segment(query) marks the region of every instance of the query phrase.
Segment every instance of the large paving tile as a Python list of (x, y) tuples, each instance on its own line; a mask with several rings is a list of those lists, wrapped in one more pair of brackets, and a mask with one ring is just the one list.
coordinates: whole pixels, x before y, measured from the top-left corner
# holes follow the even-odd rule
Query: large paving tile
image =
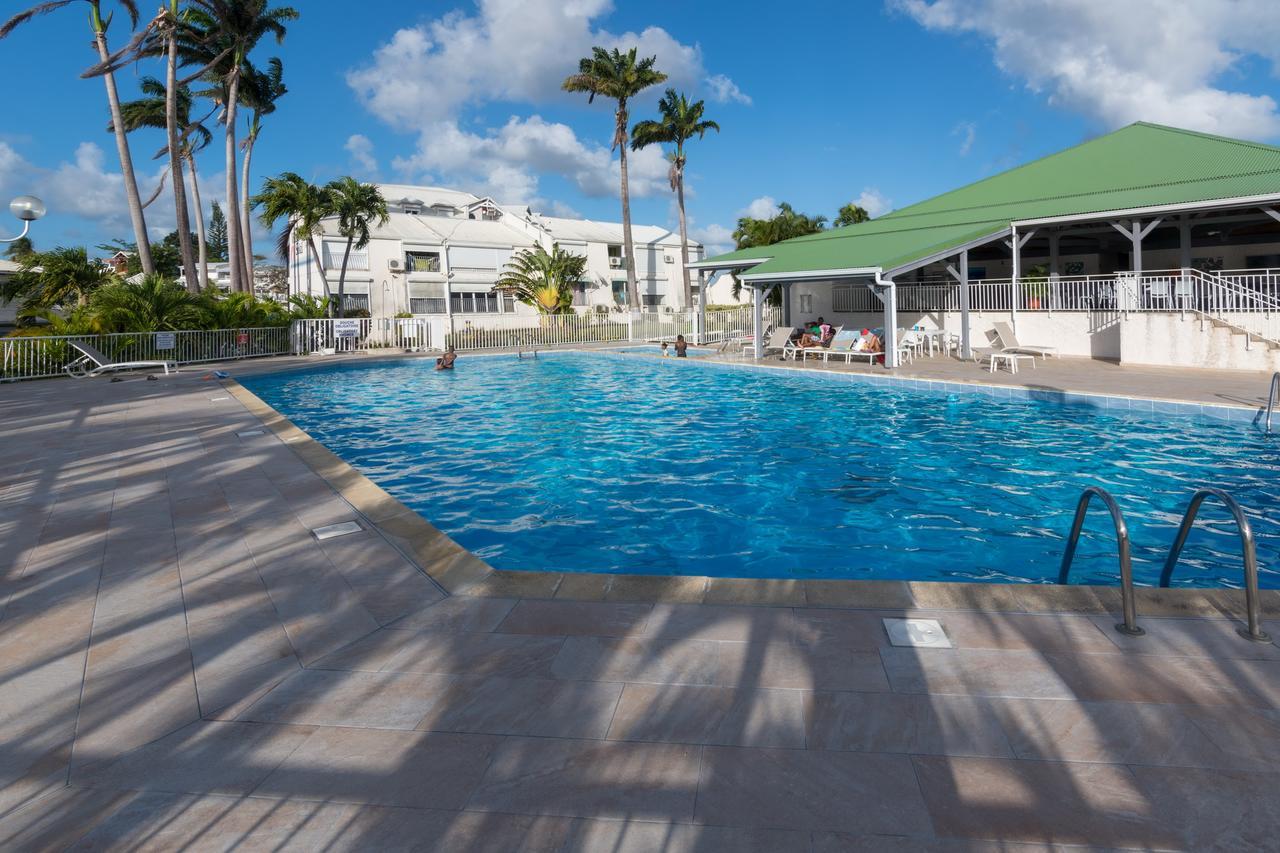
[(413, 632), (404, 645), (383, 664), (382, 670), (444, 674), (489, 675), (514, 677), (550, 675), (552, 663), (563, 644), (563, 638), (482, 633), (433, 632)]
[(1280, 841), (1280, 773), (1260, 774), (1238, 771), (1192, 770), (1152, 767), (1133, 767), (1133, 772), (1143, 792), (1152, 803), (1162, 822), (1180, 835), (1186, 850), (1216, 851), (1275, 850)]
[[(886, 835), (855, 835), (847, 833), (815, 832), (812, 836), (812, 853), (1079, 853), (1080, 847), (1037, 843), (1014, 843), (999, 841), (984, 841), (965, 839), (931, 839)], [(1093, 853), (1106, 853), (1105, 848), (1089, 847)]]
[(700, 746), (513, 738), (503, 744), (467, 806), (469, 810), (588, 817), (686, 822), (692, 820), (698, 782)]
[(869, 834), (877, 832), (931, 837), (928, 815), (920, 795), (910, 761), (906, 756), (776, 749), (763, 749), (707, 746), (704, 752), (698, 792), (696, 823), (806, 830), (831, 830)]
[(1183, 706), (1182, 710), (1187, 717), (1194, 721), (1204, 734), (1222, 753), (1223, 762), (1220, 766), (1226, 769), (1241, 769), (1273, 771), (1280, 767), (1280, 711), (1218, 707), (1190, 707)]
[(804, 748), (806, 739), (806, 721), (811, 703), (811, 693), (795, 690), (772, 690), (672, 685), (628, 684), (623, 692), (609, 731), (609, 739), (681, 743)]
[(807, 744), (812, 749), (870, 752), (1011, 757), (1011, 748), (987, 701), (965, 696), (930, 696), (888, 693), (821, 692), (815, 694)]
[(1067, 658), (1060, 656), (1045, 656), (1052, 665), (1066, 675), (1076, 695), (1083, 699), (1267, 708), (1280, 708), (1280, 661), (1243, 660), (1216, 658), (1212, 659), (1123, 654), (1084, 655)]
[(321, 727), (289, 755), (254, 791), (257, 796), (430, 808), (459, 809), (466, 803), (503, 740), (485, 735)]
[(1069, 679), (1071, 672), (1059, 672), (1061, 668), (1070, 669), (1070, 659), (1064, 659), (1057, 668), (1042, 655), (1033, 652), (1005, 651), (886, 648), (880, 654), (894, 691), (904, 693), (954, 694), (1070, 699), (1076, 696)]
[[(1177, 619), (1141, 618), (1140, 624), (1147, 634), (1140, 637), (1130, 637), (1113, 630), (1108, 631), (1106, 635), (1115, 647), (1126, 652), (1145, 655), (1166, 655), (1214, 658), (1232, 658), (1280, 660), (1280, 646), (1275, 643), (1261, 643), (1247, 640), (1236, 632), (1245, 623), (1222, 619)], [(1101, 615), (1093, 618), (1100, 627), (1107, 629), (1117, 621), (1112, 615)]]
[(799, 831), (718, 827), (643, 821), (579, 820), (573, 821), (565, 843), (560, 849), (566, 853), (588, 853), (592, 851), (607, 851), (611, 853), (646, 853), (659, 850), (669, 853), (810, 853), (809, 833)]
[(461, 596), (452, 596), (406, 615), (393, 624), (395, 628), (420, 630), (459, 631), (481, 632), (494, 630), (507, 616), (516, 605), (516, 599), (488, 598)]
[(920, 785), (938, 836), (1021, 842), (1076, 844), (1105, 847), (1178, 848), (1182, 839), (1160, 816), (1155, 806), (1128, 768), (1113, 765), (971, 758), (918, 757), (914, 759)]
[(721, 643), (701, 640), (661, 640), (642, 638), (620, 638), (571, 636), (566, 639), (552, 666), (552, 672), (557, 678), (577, 680), (646, 682), (670, 684), (715, 684), (720, 678), (721, 662), (720, 655)]
[(453, 681), (453, 677), (405, 673), (381, 673), (305, 670), (283, 682), (239, 716), (242, 720), (327, 726), (372, 727), (394, 729), (412, 729), (444, 695)]
[(623, 687), (620, 683), (568, 681), (536, 678), (467, 678), (457, 679), (429, 710), (417, 727), (423, 730), (465, 732), (548, 737), (605, 738)]
[(792, 640), (795, 628), (795, 616), (789, 608), (768, 607), (660, 604), (653, 607), (644, 635), (664, 639), (732, 640), (736, 641), (769, 642)]
[(177, 793), (248, 794), (312, 733), (311, 727), (254, 723), (202, 722), (189, 726), (116, 759), (97, 762), (79, 767), (73, 772), (72, 783), (80, 787), (167, 791)]
[(1195, 723), (1182, 706), (1118, 702), (1078, 702), (1026, 699), (991, 699), (989, 705), (991, 714), (1003, 728), (1017, 758), (1046, 760), (1208, 767), (1230, 766), (1231, 759)]
[(532, 600), (521, 600), (495, 630), (503, 633), (613, 637), (635, 636), (643, 633), (653, 606), (648, 604)]
[(60, 850), (75, 842), (93, 827), (109, 818), (133, 799), (134, 794), (124, 791), (65, 788), (28, 804), (21, 809), (0, 815), (0, 849), (18, 851)]
[(574, 847), (568, 846), (574, 820), (558, 817), (362, 806), (354, 810), (345, 825), (324, 840), (324, 850), (382, 851), (388, 850), (439, 851), (443, 853), (462, 850), (483, 853), (561, 853)]
[(915, 618), (938, 619), (956, 648), (968, 649), (1023, 650), (1046, 652), (1055, 651), (1075, 653), (1114, 653), (1114, 646), (1100, 626), (1088, 616), (1072, 614), (1031, 614), (961, 611), (914, 611), (905, 615)]
[(888, 691), (889, 685), (880, 657), (874, 652), (852, 651), (833, 645), (778, 642), (765, 644), (725, 642), (720, 644), (720, 665), (718, 684), (732, 686), (820, 690)]
[(795, 614), (797, 642), (807, 645), (834, 645), (850, 651), (875, 651), (889, 643), (880, 613), (856, 610), (814, 609), (797, 610)]

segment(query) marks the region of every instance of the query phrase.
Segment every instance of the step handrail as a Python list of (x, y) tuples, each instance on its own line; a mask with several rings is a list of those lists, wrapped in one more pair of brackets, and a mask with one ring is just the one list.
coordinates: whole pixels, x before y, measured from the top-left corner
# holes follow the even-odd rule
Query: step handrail
[(1191, 499), (1161, 575), (1159, 586), (1164, 588), (1169, 586), (1172, 574), (1200, 508), (1206, 498), (1213, 497), (1222, 502), (1233, 516), (1239, 531), (1243, 553), (1247, 628), (1237, 628), (1238, 633), (1247, 639), (1257, 642), (1270, 643), (1272, 638), (1260, 627), (1259, 590), (1255, 542), (1251, 526), (1241, 506), (1230, 494), (1219, 488), (1208, 487), (1197, 490)]
[(1069, 584), (1069, 573), (1090, 501), (1095, 496), (1102, 500), (1111, 515), (1116, 532), (1121, 583), (1123, 622), (1115, 626), (1118, 632), (1131, 636), (1142, 636), (1146, 632), (1136, 624), (1136, 606), (1131, 563), (1130, 542), (1127, 526), (1119, 506), (1111, 494), (1099, 486), (1088, 486), (1084, 490), (1078, 502), (1072, 527), (1064, 554), (1058, 581), (1062, 585)]
[(1280, 371), (1273, 373), (1268, 396), (1265, 418), (1265, 435), (1269, 436), (1271, 433), (1271, 425), (1273, 410), (1277, 399), (1277, 395), (1280, 390)]

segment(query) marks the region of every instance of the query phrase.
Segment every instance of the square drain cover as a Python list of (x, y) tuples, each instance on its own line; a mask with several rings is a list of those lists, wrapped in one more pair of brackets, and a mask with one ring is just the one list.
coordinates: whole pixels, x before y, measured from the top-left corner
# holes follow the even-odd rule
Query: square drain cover
[(249, 430), (241, 431), (237, 433), (238, 438), (242, 438), (264, 435), (264, 431), (260, 429), (251, 429)]
[(914, 619), (884, 618), (883, 622), (893, 646), (936, 648), (952, 648), (952, 644), (943, 630), (939, 621), (930, 619)]
[(354, 533), (360, 532), (362, 528), (356, 521), (348, 521), (316, 528), (312, 531), (317, 540), (324, 540)]

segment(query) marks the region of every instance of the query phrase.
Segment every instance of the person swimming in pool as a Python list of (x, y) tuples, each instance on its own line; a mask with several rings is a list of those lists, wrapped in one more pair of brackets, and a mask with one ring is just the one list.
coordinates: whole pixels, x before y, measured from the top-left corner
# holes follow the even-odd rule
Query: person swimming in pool
[(436, 360), (435, 370), (450, 370), (454, 369), (454, 363), (457, 359), (457, 355), (454, 348), (451, 344), (444, 354)]
[(676, 357), (681, 358), (687, 357), (687, 351), (688, 345), (683, 336), (684, 335), (678, 335), (674, 346), (676, 355)]

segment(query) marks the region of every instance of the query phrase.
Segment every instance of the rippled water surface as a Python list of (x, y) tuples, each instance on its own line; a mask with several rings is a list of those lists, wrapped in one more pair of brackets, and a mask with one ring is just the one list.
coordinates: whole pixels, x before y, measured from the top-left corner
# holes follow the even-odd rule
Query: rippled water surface
[[(499, 569), (797, 578), (862, 578), (1053, 582), (1076, 501), (1084, 485), (1099, 484), (1114, 493), (1128, 517), (1138, 582), (1154, 584), (1194, 484), (1226, 487), (1251, 511), (1265, 587), (1278, 587), (1277, 442), (1264, 440), (1252, 427), (1169, 415), (1139, 415), (963, 394), (894, 390), (823, 376), (729, 369), (639, 356), (561, 353), (530, 359), (463, 356), (454, 372), (435, 372), (427, 360), (360, 366), (337, 366), (245, 379), (246, 386), (412, 508)], [(1240, 585), (1240, 546), (1224, 511), (1206, 504), (1175, 578), (1175, 586)], [(1108, 583), (1116, 581), (1114, 537), (1104, 510), (1094, 506), (1072, 577), (1077, 582)]]

